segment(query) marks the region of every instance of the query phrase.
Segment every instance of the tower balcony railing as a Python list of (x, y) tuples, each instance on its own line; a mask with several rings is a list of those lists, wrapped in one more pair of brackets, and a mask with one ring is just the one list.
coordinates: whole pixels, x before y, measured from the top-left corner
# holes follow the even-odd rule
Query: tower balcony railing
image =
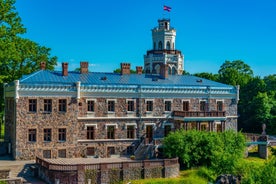
[(225, 117), (226, 115), (225, 111), (173, 111), (172, 116), (175, 117)]
[(171, 54), (180, 54), (181, 56), (181, 51), (177, 50), (168, 50), (164, 49), (162, 50), (151, 50), (147, 51), (147, 55), (150, 54), (164, 54), (162, 53)]

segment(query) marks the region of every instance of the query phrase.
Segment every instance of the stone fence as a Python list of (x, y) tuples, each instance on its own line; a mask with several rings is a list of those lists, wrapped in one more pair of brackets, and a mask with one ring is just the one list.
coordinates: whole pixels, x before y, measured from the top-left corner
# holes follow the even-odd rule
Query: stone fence
[(39, 158), (35, 158), (39, 168), (39, 177), (44, 180), (48, 183), (53, 183), (57, 184), (62, 183), (92, 184), (114, 183), (118, 183), (122, 181), (127, 181), (148, 178), (166, 178), (175, 177), (179, 176), (179, 167), (178, 158), (170, 159), (142, 160), (130, 160), (118, 162), (102, 163), (96, 163), (92, 164), (90, 163), (84, 164), (82, 161), (81, 164), (55, 164), (45, 160)]

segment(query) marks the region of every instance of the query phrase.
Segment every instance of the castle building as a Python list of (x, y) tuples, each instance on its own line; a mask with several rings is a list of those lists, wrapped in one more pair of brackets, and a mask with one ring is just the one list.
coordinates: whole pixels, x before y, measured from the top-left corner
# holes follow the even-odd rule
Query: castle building
[(106, 157), (122, 155), (143, 154), (150, 149), (143, 149), (143, 145), (158, 145), (170, 131), (181, 128), (186, 130), (195, 129), (202, 131), (223, 131), (229, 129), (237, 130), (237, 106), (239, 91), (237, 87), (227, 85), (190, 75), (181, 75), (183, 70), (183, 56), (180, 51), (175, 50), (175, 30), (171, 28), (169, 19), (158, 20), (159, 27), (153, 29), (153, 50), (147, 52), (144, 63), (145, 74), (141, 66), (136, 67), (136, 74), (130, 74), (130, 63), (121, 63), (121, 73), (111, 73), (89, 72), (89, 62), (80, 62), (80, 72), (68, 71), (68, 63), (62, 63), (62, 71), (50, 71), (45, 69), (47, 62), (42, 62), (40, 68), (42, 69), (4, 86), (5, 110), (5, 140), (10, 142), (9, 151), (15, 159), (23, 160), (37, 157), (46, 158)]

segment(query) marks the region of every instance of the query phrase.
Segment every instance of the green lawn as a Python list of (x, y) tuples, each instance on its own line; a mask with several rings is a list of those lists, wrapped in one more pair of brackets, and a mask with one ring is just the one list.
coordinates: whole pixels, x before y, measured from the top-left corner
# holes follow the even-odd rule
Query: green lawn
[[(177, 178), (163, 178), (151, 179), (147, 179), (131, 181), (131, 184), (196, 184), (207, 184), (207, 179), (200, 177), (198, 173), (199, 169), (190, 169), (192, 170), (188, 170), (180, 171), (180, 176)], [(128, 183), (127, 181), (126, 183)]]

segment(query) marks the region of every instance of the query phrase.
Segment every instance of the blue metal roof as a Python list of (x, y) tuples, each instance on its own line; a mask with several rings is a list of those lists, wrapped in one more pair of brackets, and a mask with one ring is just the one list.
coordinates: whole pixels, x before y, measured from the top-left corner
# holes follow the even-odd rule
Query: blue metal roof
[(61, 84), (69, 84), (73, 85), (80, 80), (81, 85), (141, 85), (164, 86), (194, 86), (201, 87), (208, 86), (213, 87), (234, 88), (231, 86), (209, 80), (201, 78), (195, 76), (185, 75), (170, 75), (165, 80), (158, 75), (139, 74), (135, 74), (123, 75), (115, 73), (110, 73), (90, 72), (86, 74), (82, 74), (78, 72), (68, 72), (68, 76), (62, 76), (62, 72), (58, 71), (40, 70), (29, 75), (23, 76), (20, 80), (20, 84), (50, 84), (54, 85), (56, 84), (60, 85)]

